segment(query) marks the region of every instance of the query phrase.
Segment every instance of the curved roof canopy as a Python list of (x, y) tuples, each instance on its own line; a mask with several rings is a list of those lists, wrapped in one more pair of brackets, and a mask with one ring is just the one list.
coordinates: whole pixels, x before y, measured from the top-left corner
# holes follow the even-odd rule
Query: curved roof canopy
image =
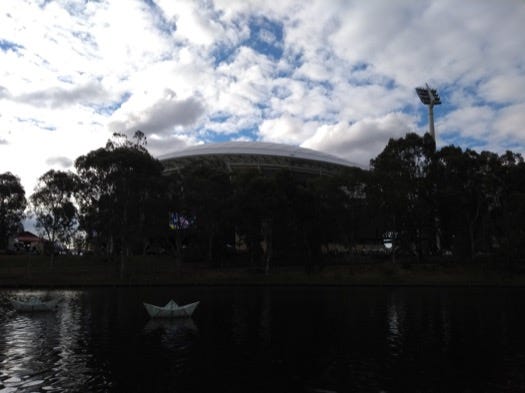
[(329, 170), (335, 167), (359, 167), (361, 166), (338, 157), (314, 150), (290, 145), (262, 142), (223, 142), (225, 143), (202, 144), (158, 157), (165, 164), (167, 171), (191, 162), (207, 160), (220, 159), (230, 166), (244, 167), (248, 166), (257, 167), (286, 167), (307, 172), (316, 172), (324, 168)]

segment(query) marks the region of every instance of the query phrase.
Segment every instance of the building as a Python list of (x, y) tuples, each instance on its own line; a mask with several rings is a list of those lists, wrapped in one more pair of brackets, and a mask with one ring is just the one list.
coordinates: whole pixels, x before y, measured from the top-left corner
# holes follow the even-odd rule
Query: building
[(23, 231), (13, 238), (8, 246), (8, 250), (23, 253), (28, 253), (41, 254), (44, 252), (44, 248), (47, 241), (44, 239), (28, 231)]
[(159, 159), (163, 164), (167, 173), (180, 170), (184, 166), (196, 163), (209, 162), (207, 163), (221, 162), (231, 171), (238, 169), (247, 169), (251, 168), (266, 172), (282, 169), (288, 169), (296, 173), (311, 174), (330, 174), (344, 168), (360, 167), (360, 165), (329, 154), (296, 146), (282, 144), (262, 142), (226, 142), (224, 143), (204, 144), (195, 146), (179, 151), (160, 156)]

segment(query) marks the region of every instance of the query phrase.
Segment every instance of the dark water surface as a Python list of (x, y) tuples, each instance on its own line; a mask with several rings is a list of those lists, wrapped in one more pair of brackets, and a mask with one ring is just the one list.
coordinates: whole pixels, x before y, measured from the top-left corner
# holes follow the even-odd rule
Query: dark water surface
[[(8, 290), (0, 291), (0, 392), (300, 392), (525, 392), (525, 289), (479, 288), (292, 288), (142, 287), (54, 291), (48, 294), (60, 296), (63, 300), (56, 312), (27, 314), (13, 312), (7, 300), (11, 297), (22, 297), (45, 292)], [(191, 320), (149, 321), (141, 302), (164, 304), (171, 298), (181, 304), (198, 300), (202, 301)]]

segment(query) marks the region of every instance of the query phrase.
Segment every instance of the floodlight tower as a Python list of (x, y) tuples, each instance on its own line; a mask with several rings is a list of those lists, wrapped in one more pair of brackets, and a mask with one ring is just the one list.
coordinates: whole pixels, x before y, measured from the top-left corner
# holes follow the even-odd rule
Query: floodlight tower
[(425, 84), (425, 87), (416, 87), (416, 92), (423, 104), (428, 105), (428, 111), (429, 133), (436, 142), (434, 124), (433, 106), (441, 104), (440, 98), (438, 94), (436, 89), (430, 88), (428, 84)]

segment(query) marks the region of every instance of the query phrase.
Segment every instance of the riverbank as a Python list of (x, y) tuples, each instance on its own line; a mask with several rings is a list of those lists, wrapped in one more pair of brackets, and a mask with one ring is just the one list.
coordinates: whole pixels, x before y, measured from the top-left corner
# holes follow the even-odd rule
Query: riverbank
[(0, 287), (51, 287), (157, 285), (368, 285), (387, 286), (391, 285), (404, 286), (525, 286), (525, 273), (502, 269), (497, 265), (484, 263), (480, 264), (434, 263), (430, 264), (393, 265), (389, 262), (360, 263), (339, 265), (329, 265), (318, 271), (306, 273), (303, 266), (287, 266), (273, 267), (267, 275), (256, 269), (244, 267), (231, 267), (211, 268), (203, 264), (187, 263), (181, 269), (176, 268), (171, 257), (133, 257), (126, 260), (124, 272), (120, 274), (118, 262), (92, 257), (58, 257), (52, 264), (49, 257), (20, 255), (0, 255)]

